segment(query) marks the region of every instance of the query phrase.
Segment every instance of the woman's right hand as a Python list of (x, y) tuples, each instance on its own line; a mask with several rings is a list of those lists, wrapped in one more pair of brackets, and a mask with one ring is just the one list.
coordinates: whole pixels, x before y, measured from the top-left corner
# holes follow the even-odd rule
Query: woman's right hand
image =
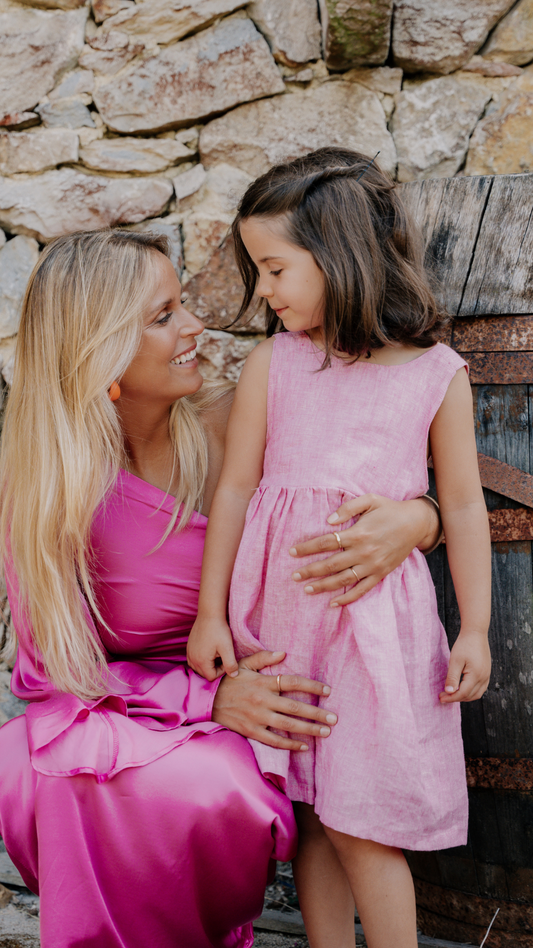
[[(278, 664), (284, 659), (286, 653), (261, 651), (239, 661), (239, 673), (237, 678), (225, 677), (219, 685), (213, 706), (212, 720), (244, 736), (274, 747), (296, 751), (309, 749), (301, 740), (294, 740), (276, 733), (269, 728), (317, 737), (327, 737), (337, 720), (337, 716), (334, 712), (278, 694), (276, 676), (258, 674), (261, 669)], [(282, 691), (312, 694), (325, 697), (330, 695), (332, 689), (326, 684), (299, 676), (282, 674), (280, 680)]]

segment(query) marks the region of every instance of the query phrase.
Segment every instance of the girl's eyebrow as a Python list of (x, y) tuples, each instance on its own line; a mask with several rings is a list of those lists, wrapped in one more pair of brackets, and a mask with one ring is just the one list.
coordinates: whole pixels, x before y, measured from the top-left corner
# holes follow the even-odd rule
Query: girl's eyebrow
[(272, 255), (262, 258), (259, 262), (261, 263), (265, 263), (271, 260), (283, 260), (287, 259), (283, 257), (278, 255)]

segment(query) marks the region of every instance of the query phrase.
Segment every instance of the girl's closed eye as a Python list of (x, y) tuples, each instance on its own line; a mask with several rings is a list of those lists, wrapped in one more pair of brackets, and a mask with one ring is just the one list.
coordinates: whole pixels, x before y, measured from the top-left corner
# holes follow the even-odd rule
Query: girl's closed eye
[(282, 271), (280, 268), (279, 270), (275, 271), (270, 271), (270, 275), (278, 276)]

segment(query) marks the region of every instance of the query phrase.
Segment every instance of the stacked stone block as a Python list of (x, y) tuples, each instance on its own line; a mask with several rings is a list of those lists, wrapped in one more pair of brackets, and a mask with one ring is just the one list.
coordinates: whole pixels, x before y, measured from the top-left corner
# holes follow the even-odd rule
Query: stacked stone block
[(239, 198), (251, 179), (277, 162), (328, 144), (344, 145), (374, 155), (379, 149), (381, 166), (399, 181), (464, 174), (520, 173), (533, 170), (533, 0), (311, 0), (0, 0), (0, 257), (0, 371), (9, 382), (22, 296), (41, 244), (71, 230), (116, 226), (161, 230), (171, 239), (173, 261), (190, 293), (191, 302), (208, 327), (200, 345), (206, 375), (236, 377), (262, 326), (259, 318), (224, 332), (238, 308), (239, 282), (226, 236)]

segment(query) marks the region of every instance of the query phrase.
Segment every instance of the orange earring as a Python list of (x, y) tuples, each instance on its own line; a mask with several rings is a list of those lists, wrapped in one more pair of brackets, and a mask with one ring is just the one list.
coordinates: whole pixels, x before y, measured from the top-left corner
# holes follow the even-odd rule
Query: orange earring
[(113, 381), (110, 387), (109, 391), (109, 395), (110, 399), (114, 402), (120, 398), (121, 392), (120, 388), (117, 382)]

